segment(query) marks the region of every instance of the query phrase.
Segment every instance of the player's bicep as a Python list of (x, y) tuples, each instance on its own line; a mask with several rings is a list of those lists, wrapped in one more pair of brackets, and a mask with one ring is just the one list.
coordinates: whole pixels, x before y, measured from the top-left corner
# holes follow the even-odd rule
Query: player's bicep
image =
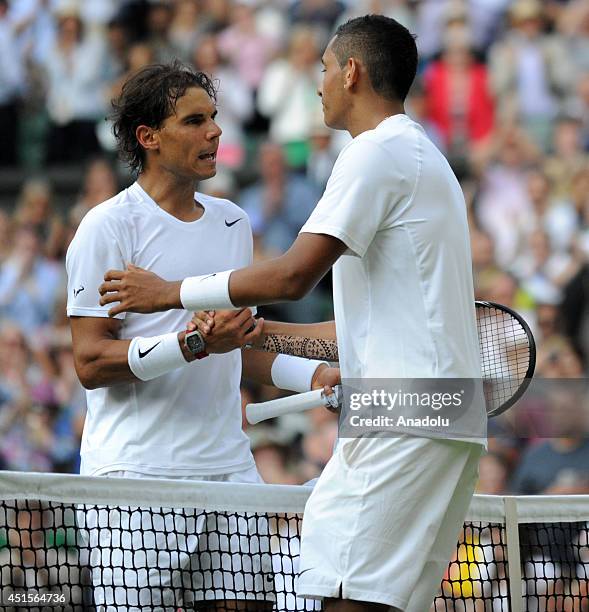
[(72, 337), (74, 357), (76, 361), (87, 361), (97, 354), (105, 346), (105, 342), (110, 342), (118, 340), (121, 324), (119, 320), (111, 318), (93, 317), (85, 317), (73, 316), (69, 318)]

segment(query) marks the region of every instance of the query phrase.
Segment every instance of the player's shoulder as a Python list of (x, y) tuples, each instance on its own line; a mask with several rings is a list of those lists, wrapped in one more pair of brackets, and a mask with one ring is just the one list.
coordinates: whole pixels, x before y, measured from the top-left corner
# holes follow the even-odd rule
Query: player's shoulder
[(216, 197), (199, 192), (195, 192), (195, 199), (203, 205), (207, 213), (215, 216), (222, 217), (230, 225), (238, 220), (245, 220), (248, 227), (251, 224), (247, 213), (235, 203), (228, 199)]
[(349, 160), (373, 174), (387, 174), (389, 168), (396, 168), (400, 171), (411, 173), (415, 171), (425, 153), (429, 155), (429, 142), (422, 127), (406, 115), (400, 114), (386, 118), (377, 126), (360, 134), (349, 143), (342, 152)]
[(102, 225), (116, 225), (122, 222), (130, 216), (133, 212), (133, 199), (130, 195), (128, 189), (125, 189), (114, 196), (90, 209), (83, 218), (80, 224), (80, 228), (95, 227)]

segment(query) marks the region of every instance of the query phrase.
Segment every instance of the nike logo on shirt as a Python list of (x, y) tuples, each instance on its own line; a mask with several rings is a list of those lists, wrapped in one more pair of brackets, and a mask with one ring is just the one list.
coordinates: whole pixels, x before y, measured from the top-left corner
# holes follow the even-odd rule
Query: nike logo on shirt
[(143, 352), (139, 348), (139, 358), (143, 358), (144, 357), (157, 347), (161, 342), (160, 340), (159, 342), (154, 345), (147, 350)]
[(82, 285), (79, 289), (75, 289), (73, 293), (74, 293), (74, 297), (78, 297), (76, 296), (83, 291), (84, 291), (85, 288)]
[(228, 227), (230, 227), (234, 225), (243, 218), (238, 218), (238, 219), (231, 222), (227, 222), (229, 221), (225, 220), (225, 225)]

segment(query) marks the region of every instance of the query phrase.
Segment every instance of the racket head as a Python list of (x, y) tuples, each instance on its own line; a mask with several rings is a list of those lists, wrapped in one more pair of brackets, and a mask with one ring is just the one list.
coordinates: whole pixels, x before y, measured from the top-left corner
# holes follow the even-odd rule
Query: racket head
[(536, 361), (536, 344), (529, 326), (519, 314), (507, 306), (487, 301), (475, 301), (485, 397), (488, 417), (498, 416), (510, 408), (522, 397), (529, 385), (534, 373)]

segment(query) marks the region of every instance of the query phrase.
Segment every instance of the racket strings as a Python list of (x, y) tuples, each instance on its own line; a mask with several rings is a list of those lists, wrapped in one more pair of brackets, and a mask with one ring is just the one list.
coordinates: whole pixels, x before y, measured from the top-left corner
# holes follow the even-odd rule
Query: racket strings
[(481, 362), (487, 411), (490, 412), (498, 408), (512, 398), (524, 381), (529, 368), (531, 356), (530, 344), (527, 332), (519, 321), (508, 313), (492, 306), (477, 304), (477, 316)]

